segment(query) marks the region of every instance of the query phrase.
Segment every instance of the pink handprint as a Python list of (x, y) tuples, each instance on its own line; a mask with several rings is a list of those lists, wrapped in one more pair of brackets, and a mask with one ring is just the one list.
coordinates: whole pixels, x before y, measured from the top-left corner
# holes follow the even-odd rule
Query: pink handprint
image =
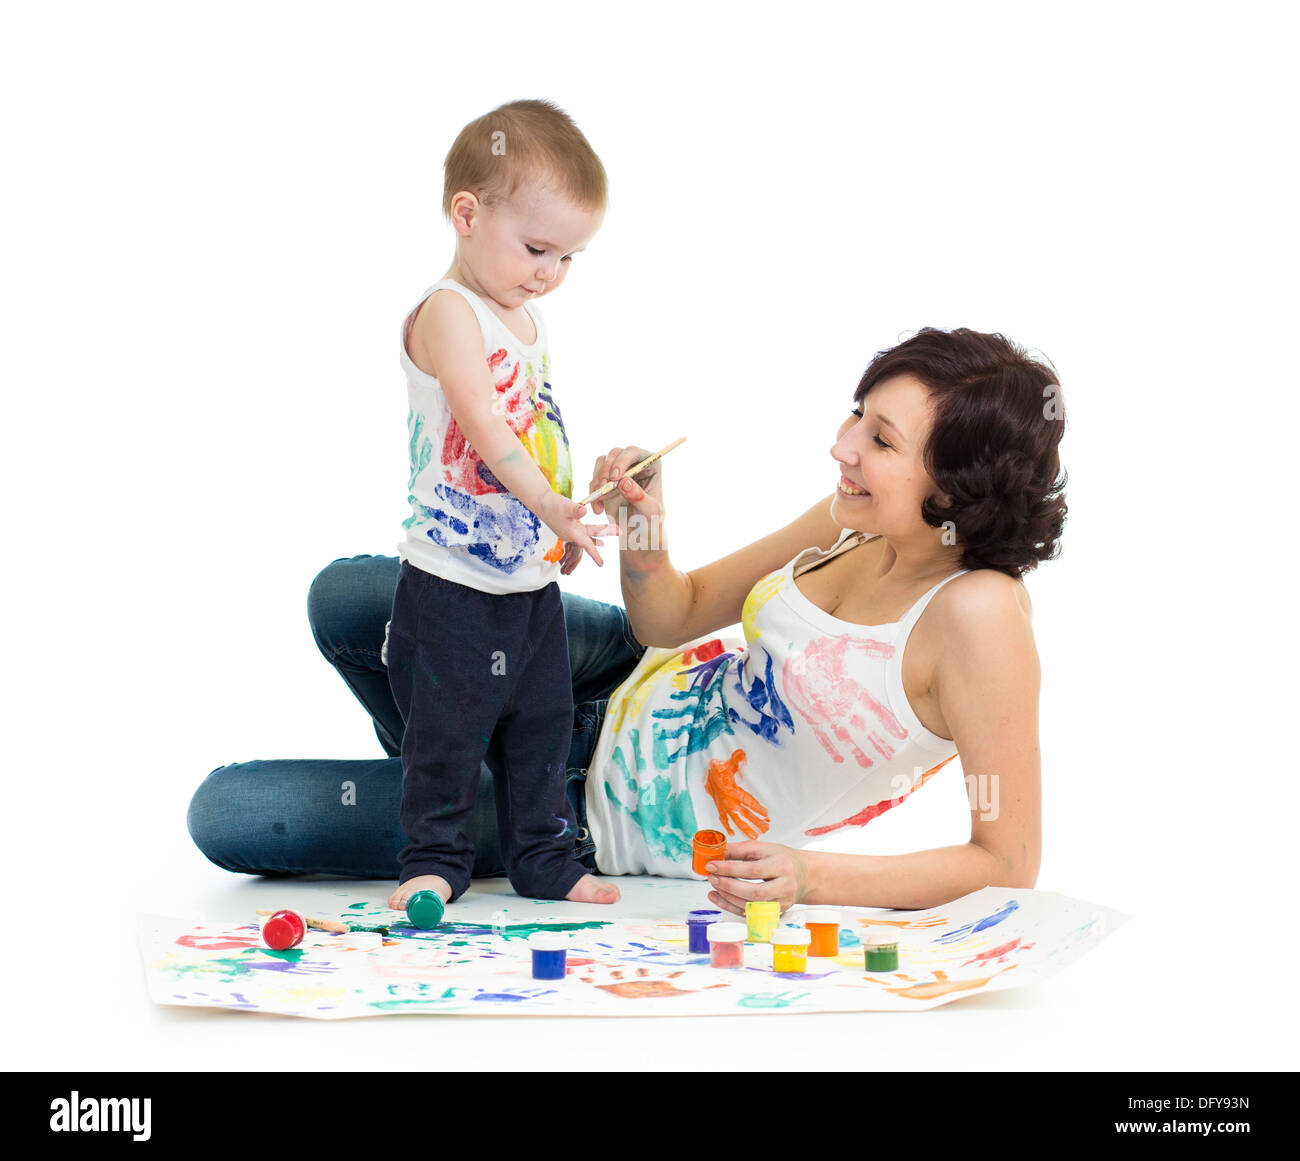
[[(801, 653), (790, 656), (783, 668), (783, 683), (786, 697), (810, 724), (819, 742), (834, 762), (844, 762), (844, 756), (835, 745), (836, 740), (851, 753), (859, 766), (868, 767), (874, 763), (862, 746), (868, 744), (887, 760), (894, 755), (895, 749), (879, 730), (900, 741), (907, 738), (907, 732), (890, 710), (848, 673), (848, 661), (854, 657), (885, 661), (893, 656), (894, 646), (876, 640), (844, 637), (827, 637), (811, 642)], [(869, 725), (864, 710), (876, 720)]]

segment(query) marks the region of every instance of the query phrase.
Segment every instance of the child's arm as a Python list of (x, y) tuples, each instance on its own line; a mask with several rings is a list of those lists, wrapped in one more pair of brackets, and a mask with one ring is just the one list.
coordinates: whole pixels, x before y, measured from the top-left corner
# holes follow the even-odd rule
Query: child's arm
[(496, 392), (484, 357), (480, 327), (471, 306), (457, 293), (434, 293), (420, 315), (415, 329), (434, 362), (438, 379), (455, 420), (483, 462), (510, 492), (565, 542), (586, 550), (599, 565), (603, 564), (594, 536), (617, 530), (615, 526), (586, 526), (580, 520), (586, 509), (554, 491), (537, 465), (533, 462), (502, 415), (492, 410)]

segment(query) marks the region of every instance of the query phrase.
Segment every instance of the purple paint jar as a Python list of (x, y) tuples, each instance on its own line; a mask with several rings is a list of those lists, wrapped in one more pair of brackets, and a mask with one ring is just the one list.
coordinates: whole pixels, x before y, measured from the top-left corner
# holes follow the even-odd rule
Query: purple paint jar
[(707, 934), (708, 924), (720, 922), (723, 914), (718, 910), (698, 909), (687, 913), (688, 949), (690, 953), (708, 955), (710, 950)]
[(564, 934), (553, 932), (537, 932), (529, 937), (528, 942), (532, 957), (532, 975), (533, 979), (556, 980), (565, 978), (567, 966), (567, 950), (568, 939)]

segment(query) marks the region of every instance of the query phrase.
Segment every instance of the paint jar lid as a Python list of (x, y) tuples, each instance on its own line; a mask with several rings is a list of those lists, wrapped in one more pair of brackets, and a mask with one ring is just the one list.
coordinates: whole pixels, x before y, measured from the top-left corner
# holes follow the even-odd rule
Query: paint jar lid
[(781, 946), (807, 946), (811, 943), (812, 933), (805, 927), (799, 927), (791, 925), (784, 925), (776, 928), (771, 937), (771, 944)]
[(780, 903), (775, 901), (750, 901), (746, 903), (746, 914), (756, 914), (762, 916), (769, 916), (780, 917)]
[(838, 926), (841, 921), (841, 914), (838, 910), (829, 908), (815, 908), (805, 912), (802, 917), (805, 924), (833, 924)]
[(428, 889), (415, 892), (407, 901), (405, 910), (409, 921), (415, 927), (426, 930), (439, 926), (445, 914), (445, 904), (437, 893)]
[(260, 928), (263, 940), (270, 949), (277, 950), (287, 950), (297, 945), (304, 937), (307, 931), (305, 920), (301, 914), (290, 909), (281, 909), (268, 916), (263, 918)]
[(896, 932), (882, 931), (875, 931), (867, 936), (863, 943), (866, 948), (875, 950), (879, 949), (896, 948), (899, 942), (899, 938)]
[(569, 938), (565, 933), (540, 931), (529, 936), (527, 942), (530, 949), (536, 951), (556, 951), (566, 949), (569, 943)]
[(720, 922), (722, 913), (718, 910), (708, 909), (699, 909), (688, 912), (687, 919), (687, 924), (710, 924)]
[(747, 928), (745, 924), (733, 922), (711, 923), (706, 930), (706, 935), (709, 942), (744, 942), (747, 935)]

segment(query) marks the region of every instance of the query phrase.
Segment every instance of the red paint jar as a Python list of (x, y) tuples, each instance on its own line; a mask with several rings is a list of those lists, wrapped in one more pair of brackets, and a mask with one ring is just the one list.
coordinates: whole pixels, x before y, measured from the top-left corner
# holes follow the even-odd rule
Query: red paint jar
[(710, 946), (710, 965), (715, 968), (739, 968), (743, 966), (746, 934), (746, 925), (739, 923), (715, 923), (707, 927), (707, 936)]
[(267, 947), (274, 950), (286, 950), (297, 946), (306, 934), (306, 922), (302, 915), (290, 909), (282, 909), (265, 918), (261, 926), (262, 938)]
[(692, 869), (696, 874), (704, 876), (708, 874), (706, 866), (710, 861), (725, 858), (726, 846), (726, 837), (720, 830), (701, 830), (694, 833), (692, 841)]

